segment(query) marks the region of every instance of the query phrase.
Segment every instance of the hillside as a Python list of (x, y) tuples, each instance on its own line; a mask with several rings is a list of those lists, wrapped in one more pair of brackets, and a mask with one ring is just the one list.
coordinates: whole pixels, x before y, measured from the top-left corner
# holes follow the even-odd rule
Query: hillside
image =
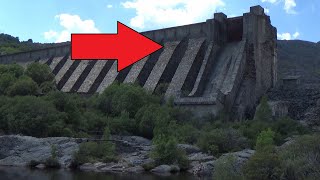
[(0, 36), (0, 55), (12, 54), (15, 53), (33, 50), (49, 47), (57, 45), (56, 43), (34, 43), (32, 39), (30, 39), (27, 41), (20, 41), (18, 37), (14, 37), (10, 35), (1, 33)]
[(320, 42), (316, 43), (298, 40), (292, 40), (290, 41), (278, 41), (278, 69), (280, 78), (286, 75), (301, 75), (301, 83), (320, 83)]

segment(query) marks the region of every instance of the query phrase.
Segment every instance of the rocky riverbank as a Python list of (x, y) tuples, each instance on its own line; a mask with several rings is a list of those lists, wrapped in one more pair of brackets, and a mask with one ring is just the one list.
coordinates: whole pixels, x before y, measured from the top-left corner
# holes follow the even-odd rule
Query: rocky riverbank
[[(26, 166), (32, 161), (43, 162), (52, 156), (52, 147), (55, 147), (57, 154), (57, 159), (62, 168), (70, 168), (74, 152), (77, 151), (80, 143), (89, 140), (87, 139), (82, 139), (62, 137), (44, 138), (37, 138), (25, 136), (13, 135), (8, 135), (4, 136), (0, 136), (0, 166)], [(148, 156), (153, 147), (150, 140), (136, 136), (112, 136), (112, 140), (115, 142), (118, 162), (108, 163), (99, 162), (93, 163), (86, 163), (78, 167), (83, 171), (105, 172), (118, 173), (142, 173), (147, 170), (153, 173), (163, 175), (168, 175), (179, 172), (181, 168), (176, 165), (168, 165), (164, 164), (156, 167), (148, 166), (155, 161)], [(199, 176), (207, 176), (213, 174), (215, 163), (217, 158), (203, 152), (197, 147), (186, 144), (179, 144), (178, 147), (186, 151), (190, 165), (186, 172)], [(242, 166), (245, 161), (249, 159), (254, 152), (254, 150), (247, 150), (231, 153), (237, 158), (238, 166)], [(45, 168), (45, 164), (39, 164), (36, 168)], [(226, 156), (227, 154), (221, 155)]]

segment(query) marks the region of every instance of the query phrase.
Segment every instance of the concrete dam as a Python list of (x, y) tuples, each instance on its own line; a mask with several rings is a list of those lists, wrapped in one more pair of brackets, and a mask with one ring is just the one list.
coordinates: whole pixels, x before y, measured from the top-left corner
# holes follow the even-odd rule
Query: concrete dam
[(163, 45), (162, 49), (117, 73), (117, 61), (100, 61), (90, 60), (74, 61), (70, 59), (70, 43), (48, 48), (8, 55), (0, 56), (0, 63), (17, 63), (25, 66), (30, 63), (36, 61), (47, 64), (52, 70), (59, 90), (66, 92), (86, 93), (90, 94), (102, 91), (114, 82), (129, 83), (137, 83), (149, 91), (154, 92), (159, 86), (164, 85), (166, 98), (173, 97), (176, 105), (191, 109), (197, 115), (201, 116), (210, 113), (217, 115), (221, 111), (233, 114), (238, 119), (244, 118), (253, 112), (260, 97), (270, 88), (275, 85), (277, 80), (276, 67), (277, 63), (276, 28), (271, 25), (270, 17), (265, 14), (263, 8), (259, 6), (250, 7), (250, 11), (242, 16), (229, 18), (224, 13), (215, 13), (213, 18), (201, 23), (144, 32), (142, 34)]

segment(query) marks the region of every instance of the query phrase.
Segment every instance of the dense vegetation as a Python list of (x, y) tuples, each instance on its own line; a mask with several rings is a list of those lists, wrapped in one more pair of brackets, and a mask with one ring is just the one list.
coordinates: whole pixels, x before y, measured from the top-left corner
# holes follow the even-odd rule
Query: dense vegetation
[[(57, 136), (84, 137), (94, 136), (108, 141), (110, 134), (125, 135), (137, 135), (152, 139), (155, 147), (151, 155), (155, 160), (156, 164), (179, 164), (182, 169), (187, 168), (189, 163), (184, 152), (175, 145), (179, 143), (195, 144), (205, 151), (215, 156), (248, 148), (256, 149), (256, 152), (243, 169), (233, 171), (232, 177), (236, 179), (244, 177), (248, 179), (278, 179), (282, 177), (288, 179), (304, 177), (319, 177), (319, 135), (304, 136), (280, 151), (275, 147), (284, 143), (286, 138), (309, 133), (308, 130), (295, 121), (289, 118), (274, 119), (271, 114), (271, 110), (267, 103), (267, 98), (263, 97), (257, 110), (254, 119), (237, 122), (225, 119), (226, 115), (222, 113), (217, 117), (208, 116), (202, 119), (193, 117), (191, 112), (173, 106), (172, 101), (163, 101), (161, 93), (151, 94), (138, 85), (114, 83), (100, 94), (95, 94), (89, 97), (76, 94), (64, 93), (56, 90), (54, 78), (48, 66), (37, 63), (32, 63), (25, 69), (16, 64), (6, 65), (0, 65), (0, 133), (7, 134), (21, 134), (39, 137)], [(116, 156), (113, 144), (107, 141), (89, 142), (81, 144), (79, 152), (75, 154), (74, 166), (86, 162), (102, 161), (106, 162), (116, 161)], [(234, 168), (233, 164), (237, 162), (233, 157), (227, 157), (219, 162), (214, 176), (225, 177), (225, 171)], [(55, 166), (54, 151), (52, 157), (47, 163)]]
[(45, 44), (39, 43), (34, 43), (32, 39), (30, 39), (27, 41), (20, 41), (18, 37), (14, 37), (10, 35), (2, 33), (0, 33), (0, 55), (3, 55), (16, 53), (28, 51), (42, 48), (54, 46), (56, 44), (50, 43)]

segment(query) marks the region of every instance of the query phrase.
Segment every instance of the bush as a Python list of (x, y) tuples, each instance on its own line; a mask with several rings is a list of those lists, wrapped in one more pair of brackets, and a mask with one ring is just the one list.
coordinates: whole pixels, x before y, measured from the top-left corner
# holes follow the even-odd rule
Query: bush
[(17, 80), (16, 78), (13, 74), (7, 73), (3, 73), (5, 74), (1, 74), (0, 77), (0, 95), (2, 95), (6, 94), (9, 87), (13, 85), (16, 81)]
[(319, 133), (314, 135), (306, 135), (298, 138), (294, 140), (294, 142), (283, 148), (280, 152), (280, 157), (284, 164), (284, 168), (283, 179), (320, 179), (320, 137)]
[(114, 156), (115, 151), (115, 147), (114, 146), (109, 140), (110, 132), (108, 128), (106, 128), (104, 132), (104, 134), (102, 140), (106, 140), (104, 141), (99, 143), (95, 142), (88, 142), (82, 143), (79, 147), (79, 151), (74, 154), (73, 163), (72, 161), (73, 166), (77, 166), (87, 162), (94, 162), (98, 161), (109, 162), (117, 160)]
[(27, 165), (28, 167), (33, 168), (40, 164), (40, 162), (35, 160), (31, 160)]
[(200, 134), (199, 130), (194, 127), (193, 126), (189, 124), (184, 124), (186, 125), (181, 125), (177, 127), (175, 134), (176, 132), (176, 137), (179, 143), (195, 144), (197, 141), (200, 135)]
[(214, 155), (224, 153), (235, 151), (243, 149), (247, 147), (247, 140), (242, 135), (239, 131), (231, 128), (227, 128), (229, 129), (214, 129), (210, 131), (206, 131), (201, 134), (199, 139), (198, 142), (199, 147), (205, 151), (210, 153)]
[[(50, 130), (51, 125), (63, 118), (63, 114), (57, 111), (51, 103), (45, 101), (40, 98), (30, 96), (20, 97), (17, 96), (11, 100), (4, 106), (0, 109), (4, 119), (8, 124), (9, 132), (14, 133), (28, 135), (38, 137), (47, 137)], [(55, 134), (56, 136), (60, 136), (62, 134)]]
[(125, 135), (136, 134), (136, 125), (134, 120), (129, 117), (129, 113), (123, 111), (120, 116), (112, 118), (113, 117), (109, 117), (107, 121), (108, 128), (109, 126), (111, 130), (112, 135), (113, 134), (118, 134)]
[(47, 159), (46, 159), (45, 163), (44, 163), (47, 169), (48, 168), (60, 168), (61, 166), (59, 162), (56, 158), (51, 157)]
[(42, 83), (47, 82), (51, 82), (54, 80), (54, 76), (51, 71), (51, 70), (48, 65), (39, 63), (37, 62), (35, 62), (28, 65), (25, 74), (30, 77), (31, 77), (33, 81), (34, 81), (40, 86)]
[(173, 136), (159, 135), (153, 139), (153, 142), (155, 146), (151, 153), (151, 155), (155, 160), (157, 165), (158, 164), (178, 164), (182, 169), (186, 169), (189, 165), (185, 152), (177, 147), (177, 143), (176, 139)]
[(274, 145), (273, 142), (274, 132), (269, 129), (270, 130), (264, 131), (262, 131), (257, 139), (256, 148), (256, 152), (248, 161), (245, 165), (243, 170), (244, 174), (247, 179), (259, 179), (263, 180), (276, 179), (280, 179), (282, 169), (282, 165), (278, 155), (275, 151)]
[(270, 106), (269, 106), (267, 101), (268, 101), (267, 97), (265, 96), (264, 95), (261, 99), (259, 106), (257, 108), (254, 118), (254, 120), (262, 121), (267, 122), (272, 120), (272, 112)]
[(49, 82), (51, 81), (46, 81), (48, 82), (44, 82), (40, 85), (40, 89), (41, 93), (47, 94), (48, 93), (52, 91), (56, 91), (57, 89), (55, 82), (53, 81)]
[(37, 95), (38, 93), (38, 85), (30, 78), (26, 76), (23, 76), (19, 78), (13, 85), (8, 88), (8, 95), (13, 96), (17, 96), (17, 95), (21, 96), (32, 95)]
[(4, 64), (0, 65), (0, 75), (2, 76), (4, 74), (9, 73), (7, 74), (11, 74), (16, 78), (18, 78), (24, 74), (24, 71), (23, 67), (17, 64), (7, 64), (3, 65)]
[(240, 170), (237, 166), (237, 160), (235, 156), (231, 155), (226, 155), (228, 156), (220, 157), (215, 163), (213, 177), (213, 179), (218, 180), (237, 180), (244, 179), (241, 169)]
[(104, 91), (99, 97), (97, 101), (98, 108), (103, 112), (107, 114), (120, 115), (122, 111), (125, 111), (129, 113), (129, 118), (133, 118), (139, 109), (145, 105), (150, 104), (157, 103), (161, 102), (159, 98), (148, 93), (141, 87), (137, 85), (127, 84), (122, 84), (114, 83), (104, 90)]

